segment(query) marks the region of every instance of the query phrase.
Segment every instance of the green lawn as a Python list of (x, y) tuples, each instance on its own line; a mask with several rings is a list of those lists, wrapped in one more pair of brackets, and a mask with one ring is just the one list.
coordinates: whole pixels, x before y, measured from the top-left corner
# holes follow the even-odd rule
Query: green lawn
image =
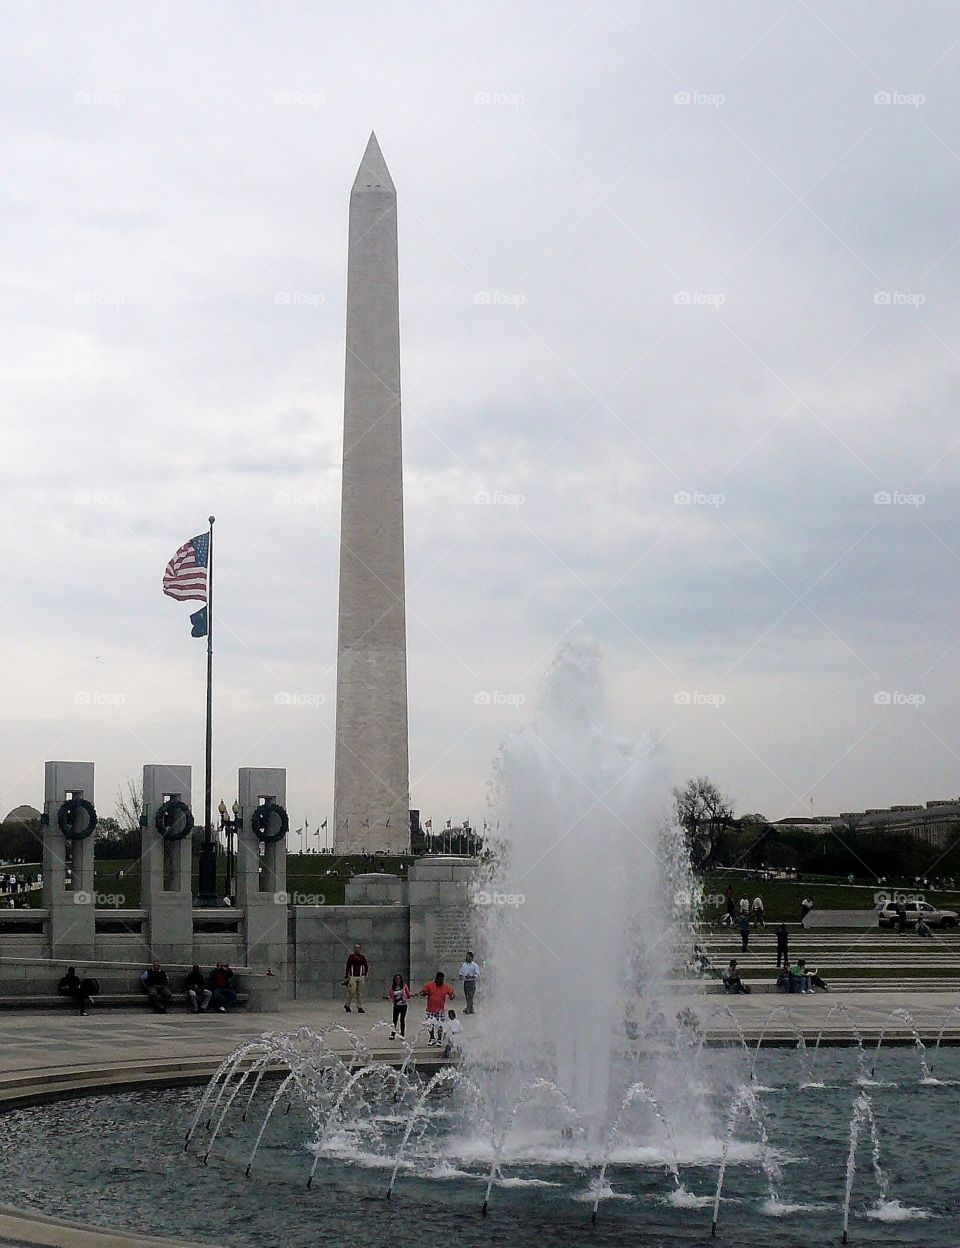
[[(403, 875), (413, 859), (408, 856), (309, 855), (294, 854), (287, 857), (287, 891), (297, 904), (344, 905), (345, 884), (353, 875), (372, 871)], [(95, 866), (95, 889), (101, 900), (101, 907), (138, 908), (140, 904), (140, 866), (138, 861), (97, 859)], [(218, 895), (223, 896), (226, 890), (225, 876), (226, 860), (222, 856), (218, 861)], [(30, 897), (31, 905), (40, 906), (40, 896), (38, 892)], [(194, 862), (194, 889), (197, 885), (196, 866)], [(112, 900), (103, 902), (104, 896)]]
[[(703, 880), (705, 897), (722, 897), (727, 883), (731, 883), (738, 908), (741, 897), (747, 897), (751, 904), (756, 896), (763, 898), (766, 922), (798, 922), (800, 918), (800, 901), (809, 896), (817, 910), (866, 910), (874, 908), (874, 894), (879, 891), (892, 892), (891, 886), (834, 884), (820, 881), (811, 882), (774, 880), (770, 881), (736, 879), (708, 873)], [(931, 904), (960, 911), (960, 891), (932, 891), (921, 887), (920, 891)], [(704, 921), (710, 921), (723, 906), (722, 900), (718, 903), (704, 905)], [(903, 891), (913, 892), (912, 888)]]

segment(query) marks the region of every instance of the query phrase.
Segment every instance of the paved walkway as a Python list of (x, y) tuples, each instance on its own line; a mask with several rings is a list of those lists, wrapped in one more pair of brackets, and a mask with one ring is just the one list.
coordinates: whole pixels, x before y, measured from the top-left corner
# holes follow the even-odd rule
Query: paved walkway
[[(366, 1014), (347, 1016), (338, 1002), (290, 1003), (278, 1014), (218, 1013), (197, 1016), (183, 1011), (160, 1016), (145, 1010), (107, 1010), (84, 1017), (65, 1011), (5, 1011), (0, 1017), (0, 1086), (43, 1070), (68, 1071), (110, 1065), (119, 1070), (145, 1060), (162, 1061), (219, 1060), (238, 1044), (268, 1031), (290, 1030), (304, 1025), (316, 1028), (333, 1023), (346, 1024), (367, 1039), (378, 1054), (403, 1051), (389, 1044), (387, 1028), (373, 1029), (389, 1017), (385, 1003), (372, 1003)], [(816, 1035), (833, 1006), (846, 1005), (862, 1033), (876, 1038), (894, 1008), (908, 1009), (924, 1038), (935, 1037), (952, 1007), (960, 1004), (960, 996), (953, 993), (888, 992), (881, 995), (863, 993), (818, 993), (812, 996), (757, 995), (741, 996), (685, 994), (674, 1002), (692, 1008), (716, 1038), (725, 1038), (735, 1030), (725, 1009), (731, 1010), (748, 1036), (757, 1037), (771, 1011), (779, 1010), (768, 1036), (789, 1032), (782, 1010), (790, 1010), (805, 1034)], [(847, 1041), (852, 1032), (839, 1011), (832, 1016), (826, 1036)], [(953, 1014), (946, 1036), (960, 1041), (960, 1013)], [(335, 1032), (328, 1036), (334, 1048), (349, 1052), (348, 1038)], [(463, 1018), (466, 1044), (472, 1027), (480, 1022), (482, 1015)], [(890, 1035), (908, 1035), (904, 1023), (893, 1020)], [(415, 1004), (408, 1017), (408, 1030), (421, 1019)], [(425, 1059), (437, 1054), (422, 1042), (417, 1047)]]

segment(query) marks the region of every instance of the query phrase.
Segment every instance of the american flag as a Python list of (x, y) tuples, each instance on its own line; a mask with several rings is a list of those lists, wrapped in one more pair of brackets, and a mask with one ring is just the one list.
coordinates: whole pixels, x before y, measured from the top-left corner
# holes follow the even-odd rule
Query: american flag
[(163, 591), (165, 595), (180, 601), (188, 600), (207, 601), (207, 568), (209, 548), (209, 533), (202, 533), (181, 546), (166, 567), (163, 578)]

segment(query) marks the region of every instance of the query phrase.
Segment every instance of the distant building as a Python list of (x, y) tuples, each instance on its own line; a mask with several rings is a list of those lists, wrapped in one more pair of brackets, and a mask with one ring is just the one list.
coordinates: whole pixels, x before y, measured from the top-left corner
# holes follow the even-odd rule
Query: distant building
[(28, 805), (21, 805), (12, 809), (6, 816), (3, 821), (5, 823), (19, 823), (35, 821), (41, 819), (41, 812), (38, 810)]
[(801, 817), (789, 817), (771, 822), (771, 826), (782, 829), (810, 831), (825, 833), (837, 822), (839, 817), (831, 815), (832, 816)]
[(888, 808), (873, 808), (854, 816), (858, 830), (891, 832), (921, 840), (936, 848), (946, 849), (955, 837), (955, 829), (960, 820), (960, 798), (930, 800), (924, 805), (899, 805)]
[(839, 831), (854, 829), (865, 832), (891, 832), (923, 841), (936, 848), (945, 849), (956, 836), (955, 830), (960, 821), (960, 798), (930, 800), (924, 804), (897, 805), (887, 808), (869, 808), (861, 812), (843, 812), (836, 816), (789, 817), (773, 822), (773, 827), (825, 833), (835, 828)]

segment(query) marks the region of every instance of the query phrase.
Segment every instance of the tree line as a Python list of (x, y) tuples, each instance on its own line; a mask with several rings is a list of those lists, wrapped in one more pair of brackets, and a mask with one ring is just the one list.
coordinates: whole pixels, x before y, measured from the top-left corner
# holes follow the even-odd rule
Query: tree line
[(944, 852), (916, 836), (894, 831), (861, 827), (855, 815), (816, 831), (774, 826), (760, 813), (735, 816), (732, 802), (707, 776), (698, 776), (673, 790), (677, 824), (683, 829), (693, 868), (699, 871), (727, 867), (747, 869), (772, 868), (792, 868), (801, 873), (843, 876), (851, 874), (862, 879), (960, 876), (960, 823), (951, 829), (947, 839), (949, 848)]

